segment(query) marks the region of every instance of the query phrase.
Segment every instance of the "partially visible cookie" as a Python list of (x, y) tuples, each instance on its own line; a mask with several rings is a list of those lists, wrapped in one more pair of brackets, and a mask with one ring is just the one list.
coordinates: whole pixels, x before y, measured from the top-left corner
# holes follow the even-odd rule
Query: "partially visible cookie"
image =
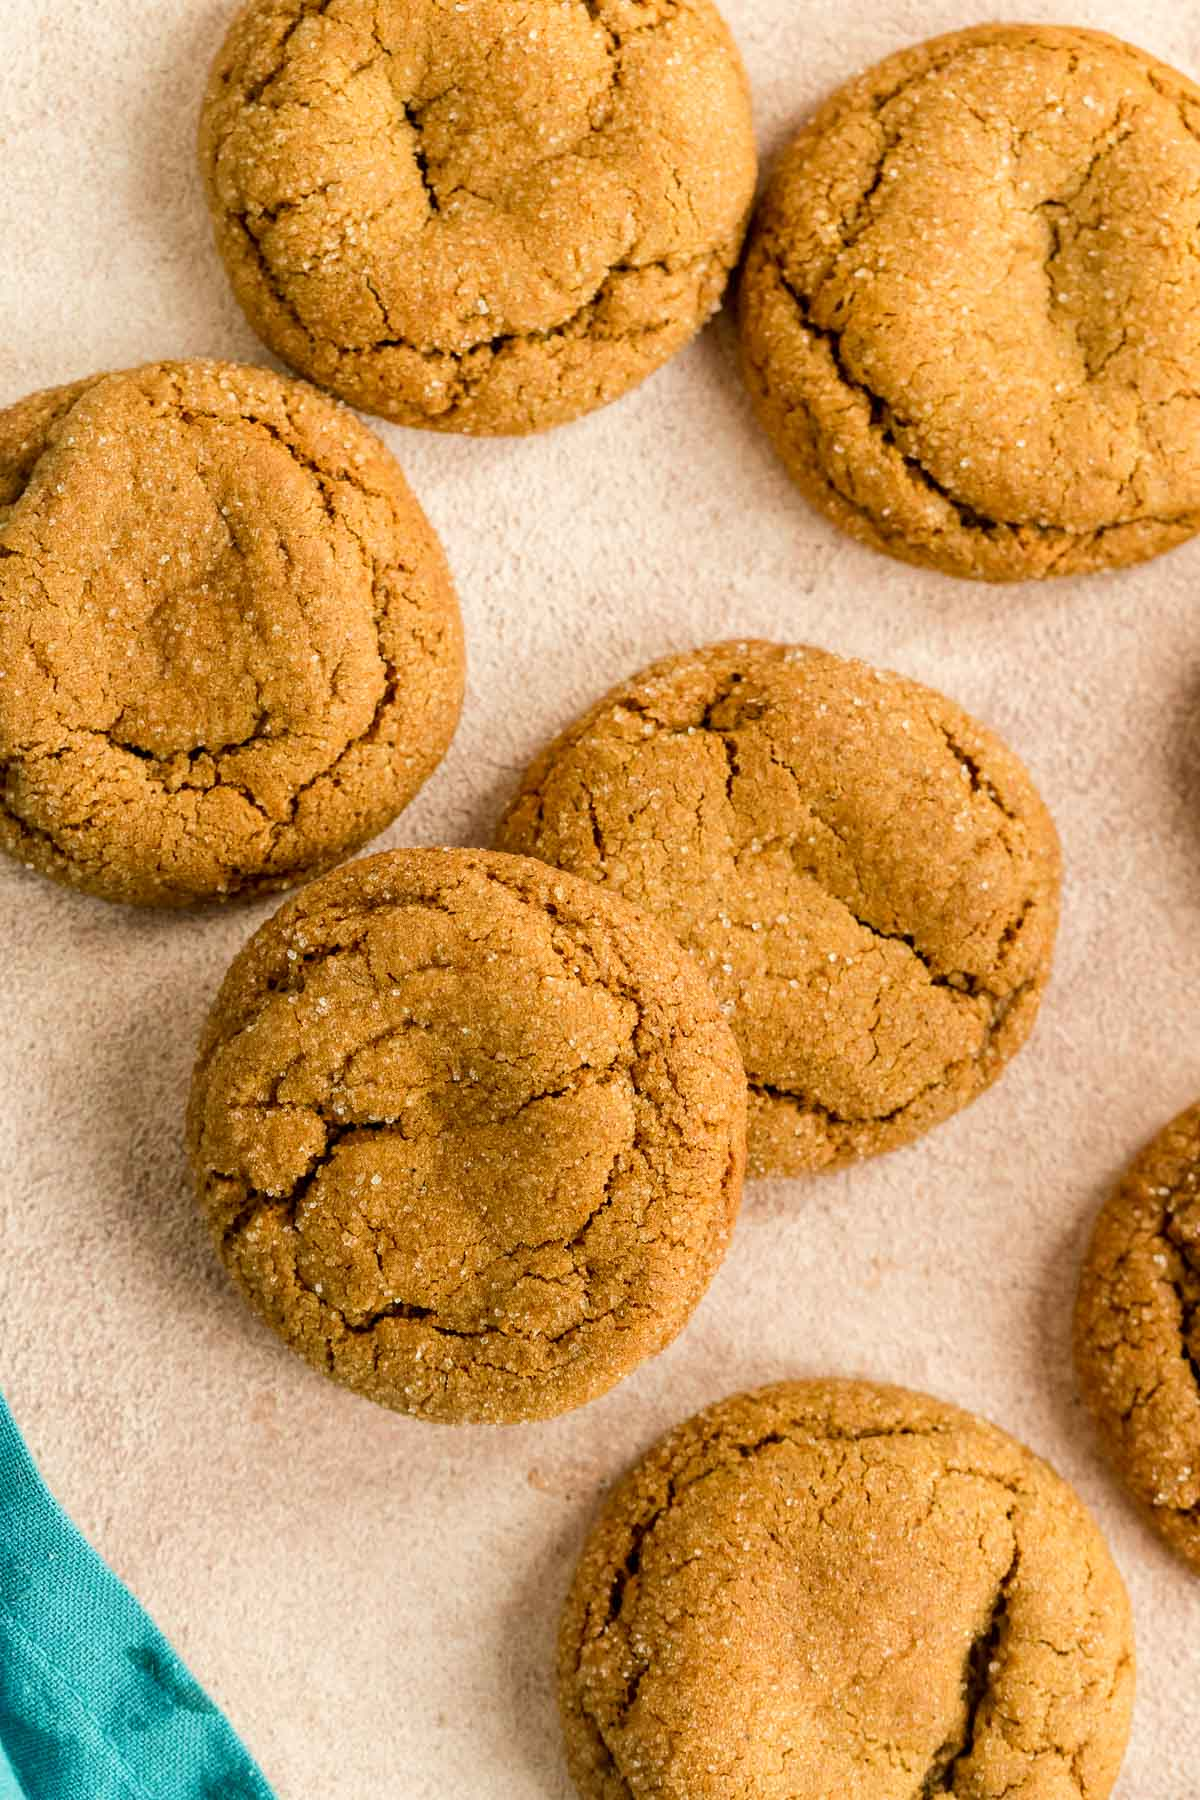
[(948, 1793), (966, 1800), (1105, 1800), (1114, 1785), (1128, 1735), (1134, 1683), (1132, 1623), (1126, 1592), (1099, 1531), (1077, 1496), (1047, 1465), (994, 1426), (920, 1394), (851, 1381), (804, 1381), (733, 1396), (693, 1418), (663, 1439), (612, 1492), (584, 1548), (561, 1624), (558, 1687), (570, 1772), (583, 1800), (900, 1800)]
[(912, 681), (811, 648), (744, 642), (715, 645), (657, 663), (611, 692), (535, 760), (499, 828), (498, 847), (538, 857), (615, 889), (662, 921), (700, 961), (739, 1040), (751, 1088), (751, 1171), (795, 1175), (868, 1156), (907, 1143), (976, 1097), (1027, 1039), (1048, 977), (1058, 916), (1060, 862), (1056, 831), (1025, 769), (1000, 740), (944, 697)]
[(1200, 1574), (1200, 1107), (1183, 1112), (1142, 1151), (1098, 1217), (1082, 1273), (1075, 1313), (1075, 1357), (1082, 1392), (1096, 1418), (1106, 1451), (1159, 1534)]
[(794, 480), (835, 523), (880, 551), (962, 576), (1010, 580), (1113, 568), (1167, 551), (1200, 528), (1200, 88), (1131, 45), (1095, 32), (1037, 24), (989, 24), (920, 44), (869, 70), (833, 95), (785, 152), (756, 215), (739, 294), (744, 369), (757, 410)]
[(344, 867), (307, 888), (256, 934), (229, 971), (204, 1034), (190, 1099), (189, 1140), (201, 1203), (224, 1261), (253, 1308), (314, 1366), (374, 1401), (430, 1420), (500, 1422), (547, 1417), (594, 1399), (682, 1329), (723, 1256), (740, 1197), (745, 1145), (745, 1083), (735, 1043), (698, 969), (666, 934), (617, 897), (539, 864), (481, 852), (422, 850), (381, 855)]
[(392, 822), (441, 760), (456, 727), (465, 679), (461, 619), (443, 551), (392, 457), (350, 413), (307, 386), (259, 369), (220, 363), (162, 363), (38, 394), (0, 413), (0, 848), (51, 877), (108, 900), (169, 906), (290, 885), (357, 848)]
[(251, 0), (234, 22), (212, 72), (201, 127), (201, 159), (220, 252), (239, 300), (264, 342), (297, 369), (358, 405), (407, 425), (476, 433), (527, 433), (562, 423), (617, 398), (682, 348), (716, 308), (740, 249), (754, 189), (756, 162), (747, 80), (732, 37), (711, 0), (340, 0)]

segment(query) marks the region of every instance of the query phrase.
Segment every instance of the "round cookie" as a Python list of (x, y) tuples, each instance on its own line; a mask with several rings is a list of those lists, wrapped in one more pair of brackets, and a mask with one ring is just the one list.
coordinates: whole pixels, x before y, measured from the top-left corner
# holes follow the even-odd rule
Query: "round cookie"
[(343, 868), (304, 890), (258, 933), (230, 968), (202, 1041), (189, 1110), (189, 1141), (201, 1203), (226, 1266), (253, 1307), (310, 1363), (374, 1401), (430, 1420), (504, 1422), (548, 1417), (596, 1398), (679, 1333), (722, 1259), (739, 1202), (744, 1162), (745, 1082), (735, 1043), (697, 967), (660, 929), (618, 898), (543, 865), (487, 853), (425, 850), (388, 853)]
[(711, 0), (519, 0), (254, 0), (234, 22), (212, 73), (201, 128), (201, 160), (219, 248), (238, 298), (259, 336), (292, 366), (356, 404), (406, 425), (484, 434), (532, 432), (565, 422), (617, 398), (681, 349), (716, 308), (739, 253), (755, 185), (756, 163), (747, 80), (733, 40)]
[(1096, 1419), (1107, 1454), (1161, 1536), (1200, 1574), (1200, 1107), (1184, 1111), (1143, 1150), (1099, 1215), (1083, 1268), (1075, 1312), (1075, 1359), (1082, 1391)]
[(1101, 1800), (1112, 1791), (1128, 1735), (1134, 1684), (1132, 1625), (1125, 1591), (1100, 1533), (1076, 1495), (1048, 1466), (994, 1426), (924, 1396), (862, 1382), (785, 1382), (724, 1400), (668, 1434), (614, 1490), (589, 1536), (560, 1629), (559, 1696), (571, 1775), (583, 1800), (912, 1800), (915, 1795)]
[(878, 550), (960, 576), (1000, 580), (1075, 574), (1129, 564), (1172, 548), (1200, 528), (1200, 121), (1200, 90), (1180, 74), (1120, 41), (1085, 29), (993, 24), (935, 39), (890, 58), (836, 92), (786, 150), (757, 213), (739, 292), (744, 371), (758, 412), (795, 482), (836, 524)]
[(158, 364), (34, 395), (0, 415), (0, 847), (39, 871), (107, 900), (172, 905), (290, 885), (362, 845), (401, 812), (442, 758), (457, 724), (465, 675), (460, 613), (441, 547), (391, 456), (351, 414), (308, 387), (253, 367), (194, 362)]
[(540, 857), (619, 891), (662, 921), (700, 960), (738, 1037), (751, 1087), (750, 1164), (754, 1174), (795, 1174), (852, 1161), (908, 1142), (977, 1096), (1029, 1035), (1047, 979), (1057, 922), (1061, 862), (1053, 825), (1022, 765), (998, 739), (942, 696), (912, 681), (810, 648), (729, 642), (662, 661), (612, 691), (534, 762), (500, 827), (498, 847)]

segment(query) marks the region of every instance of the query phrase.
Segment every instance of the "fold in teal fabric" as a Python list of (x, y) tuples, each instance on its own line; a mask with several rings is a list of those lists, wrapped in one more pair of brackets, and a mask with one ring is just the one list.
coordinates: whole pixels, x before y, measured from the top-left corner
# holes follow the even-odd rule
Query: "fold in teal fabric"
[(272, 1800), (271, 1789), (231, 1728), (127, 1589), (83, 1539), (45, 1488), (3, 1400), (0, 1396), (0, 1800)]

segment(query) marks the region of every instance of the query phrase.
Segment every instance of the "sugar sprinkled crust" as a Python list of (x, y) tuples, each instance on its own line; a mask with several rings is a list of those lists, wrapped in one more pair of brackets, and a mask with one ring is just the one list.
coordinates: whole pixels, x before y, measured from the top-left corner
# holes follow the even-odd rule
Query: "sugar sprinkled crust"
[(1127, 1597), (1100, 1533), (1073, 1491), (1046, 1465), (995, 1427), (926, 1396), (859, 1382), (813, 1381), (782, 1384), (722, 1401), (667, 1435), (614, 1490), (590, 1534), (574, 1579), (560, 1629), (559, 1695), (571, 1775), (584, 1800), (822, 1800), (904, 1800), (940, 1794), (990, 1800), (1021, 1795), (1104, 1800), (1114, 1784), (1129, 1730), (1134, 1681), (1132, 1628)]
[(745, 375), (759, 413), (796, 482), (837, 524), (879, 550), (958, 575), (1000, 580), (1082, 573), (1135, 562), (1173, 547), (1200, 527), (1200, 88), (1138, 50), (1100, 33), (1040, 25), (988, 25), (916, 46), (870, 70), (834, 95), (784, 154), (756, 216), (739, 294)]
[(286, 886), (331, 863), (377, 834), (408, 802), (444, 755), (459, 717), (465, 662), (457, 601), (440, 545), (391, 456), (350, 413), (304, 384), (236, 364), (161, 363), (36, 395), (0, 413), (0, 848), (50, 876), (108, 900), (169, 906)]
[(312, 1364), (375, 1401), (431, 1420), (501, 1422), (547, 1417), (595, 1398), (679, 1333), (722, 1258), (740, 1198), (745, 1142), (745, 1083), (735, 1043), (697, 969), (666, 935), (619, 899), (543, 865), (480, 851), (398, 851), (351, 864), (307, 888), (258, 933), (228, 973), (200, 1049), (188, 1121), (199, 1196), (223, 1259), (251, 1304)]
[(715, 645), (655, 664), (610, 693), (535, 760), (499, 828), (499, 848), (536, 856), (621, 892), (672, 930), (700, 961), (740, 1042), (751, 1087), (750, 1172), (792, 1174), (841, 1164), (906, 1143), (978, 1095), (1026, 1040), (1048, 978), (1058, 914), (1060, 859), (1055, 829), (1023, 766), (999, 740), (944, 697), (910, 680), (811, 648), (752, 642)]
[(757, 170), (746, 78), (729, 32), (710, 0), (422, 0), (412, 7), (394, 0), (256, 0), (236, 19), (213, 70), (201, 130), (201, 157), (220, 250), (239, 299), (262, 338), (295, 367), (355, 403), (405, 424), (478, 433), (520, 433), (551, 427), (616, 398), (681, 348), (716, 307), (739, 252)]
[(1082, 1273), (1075, 1314), (1075, 1355), (1082, 1390), (1096, 1418), (1106, 1450), (1155, 1529), (1200, 1574), (1200, 1104), (1174, 1119), (1141, 1153), (1099, 1214)]

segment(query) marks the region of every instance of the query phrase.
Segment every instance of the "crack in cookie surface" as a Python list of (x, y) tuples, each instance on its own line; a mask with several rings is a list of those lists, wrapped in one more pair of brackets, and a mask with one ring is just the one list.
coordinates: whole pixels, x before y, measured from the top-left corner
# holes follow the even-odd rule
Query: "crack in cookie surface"
[(0, 833), (7, 849), (51, 874), (109, 898), (168, 904), (285, 883), (359, 845), (406, 804), (445, 751), (462, 702), (463, 656), (458, 608), (440, 546), (392, 460), (353, 417), (302, 385), (229, 364), (159, 364), (30, 399), (0, 417), (2, 680), (0, 687)]
[(904, 1143), (975, 1095), (1025, 1040), (1047, 976), (1057, 920), (1059, 857), (1054, 829), (1024, 769), (999, 741), (930, 689), (817, 651), (743, 642), (716, 646), (655, 665), (608, 695), (534, 761), (501, 824), (497, 842), (616, 888), (667, 925), (700, 961), (739, 1039), (751, 1088), (751, 1164), (755, 1172), (799, 1173)]
[(714, 309), (739, 251), (754, 184), (755, 157), (745, 76), (729, 33), (709, 0), (617, 0), (561, 5), (545, 0), (486, 0), (460, 15), (430, 6), (423, 15), (363, 0), (307, 9), (249, 6), (234, 25), (214, 70), (204, 115), (202, 158), (219, 244), (238, 295), (258, 331), (294, 365), (357, 403), (406, 423), (480, 432), (538, 430), (613, 399), (681, 347)]
[(761, 1800), (816, 1800), (851, 1790), (863, 1800), (916, 1800), (939, 1793), (988, 1800), (1046, 1785), (1080, 1800), (1104, 1800), (1114, 1782), (1128, 1730), (1132, 1693), (1132, 1641), (1128, 1602), (1100, 1534), (1072, 1491), (1030, 1453), (991, 1426), (923, 1396), (851, 1382), (794, 1382), (730, 1398), (670, 1433), (613, 1491), (588, 1537), (562, 1620), (559, 1655), (560, 1703), (572, 1776), (586, 1800), (720, 1800), (751, 1793)]
[(201, 1199), (222, 1256), (250, 1301), (301, 1354), (375, 1400), (436, 1419), (544, 1417), (595, 1396), (678, 1332), (720, 1261), (737, 1206), (744, 1155), (745, 1085), (735, 1045), (700, 975), (667, 937), (616, 902), (538, 864), (467, 852), (400, 852), (359, 863), (311, 888), (253, 941), (225, 983), (196, 1067), (189, 1131)]
[(1093, 1412), (1110, 1458), (1160, 1534), (1200, 1573), (1200, 1106), (1193, 1106), (1173, 1121), (1141, 1152), (1098, 1216), (1081, 1277), (1075, 1312), (1075, 1356), (1082, 1390)]
[(843, 527), (890, 553), (963, 575), (1011, 579), (1114, 566), (1168, 549), (1200, 528), (1200, 148), (1188, 116), (1200, 116), (1200, 90), (1138, 51), (1099, 34), (1043, 27), (985, 26), (906, 51), (835, 94), (785, 154), (757, 216), (740, 296), (746, 376), (760, 413), (796, 481)]

